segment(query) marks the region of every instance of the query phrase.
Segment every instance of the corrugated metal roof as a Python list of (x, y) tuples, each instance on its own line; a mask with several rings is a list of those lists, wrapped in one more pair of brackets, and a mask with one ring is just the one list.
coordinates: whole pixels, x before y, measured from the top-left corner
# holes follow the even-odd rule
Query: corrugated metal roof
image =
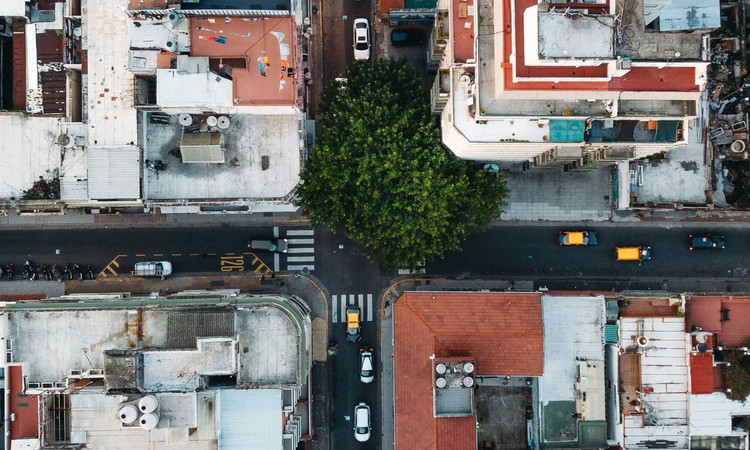
[(619, 343), (619, 326), (616, 324), (605, 324), (605, 344), (614, 344)]
[(229, 389), (219, 390), (218, 415), (218, 450), (269, 450), (282, 449), (282, 391), (277, 389), (239, 390)]
[(89, 147), (87, 154), (89, 199), (93, 200), (141, 199), (140, 190), (140, 149), (135, 146), (124, 146), (122, 147)]

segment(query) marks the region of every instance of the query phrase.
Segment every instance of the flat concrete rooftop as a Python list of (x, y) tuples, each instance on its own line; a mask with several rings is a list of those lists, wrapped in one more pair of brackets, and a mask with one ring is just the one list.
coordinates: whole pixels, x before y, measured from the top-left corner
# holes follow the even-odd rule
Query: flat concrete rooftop
[[(195, 320), (195, 313), (217, 311), (208, 306), (199, 310), (174, 307), (165, 308), (139, 307), (135, 301), (131, 309), (120, 306), (106, 309), (106, 303), (102, 303), (102, 309), (77, 309), (75, 302), (66, 310), (45, 310), (19, 309), (19, 305), (4, 314), (8, 322), (8, 338), (13, 340), (13, 361), (28, 363), (28, 382), (59, 382), (73, 370), (104, 369), (104, 350), (117, 349), (144, 349), (144, 363), (161, 358), (173, 359), (186, 351), (169, 345), (177, 340), (169, 334), (191, 332), (194, 336), (192, 341), (195, 364), (202, 364), (220, 368), (222, 373), (230, 371), (229, 366), (238, 368), (237, 384), (260, 386), (285, 386), (299, 384), (301, 359), (301, 331), (290, 313), (274, 303), (247, 304), (235, 309), (220, 309), (234, 314), (234, 337), (237, 345), (232, 344), (229, 351), (236, 351), (235, 355), (227, 355), (227, 348), (219, 342), (215, 346), (200, 347), (198, 337), (223, 337), (201, 334), (201, 327), (179, 326)], [(168, 365), (163, 361), (146, 370), (147, 375), (155, 370), (172, 373), (174, 367), (190, 369), (190, 358), (178, 358), (177, 364)], [(217, 366), (216, 357), (223, 358), (226, 362)], [(217, 329), (206, 326), (202, 329)], [(91, 308), (91, 302), (85, 306)]]
[(301, 168), (300, 129), (300, 115), (291, 107), (257, 108), (255, 113), (230, 116), (231, 122), (229, 128), (221, 131), (226, 163), (221, 164), (209, 163), (182, 163), (180, 158), (169, 154), (175, 149), (179, 149), (182, 132), (177, 115), (172, 115), (170, 124), (152, 123), (144, 117), (145, 138), (143, 143), (144, 160), (157, 161), (162, 160), (167, 169), (157, 172), (144, 167), (144, 195), (147, 200), (207, 199), (278, 199), (289, 195), (298, 183)]

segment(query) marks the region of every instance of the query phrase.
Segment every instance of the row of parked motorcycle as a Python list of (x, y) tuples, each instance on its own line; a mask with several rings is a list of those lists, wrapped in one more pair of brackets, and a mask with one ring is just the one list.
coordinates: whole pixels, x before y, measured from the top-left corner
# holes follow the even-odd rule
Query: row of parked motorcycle
[[(40, 280), (45, 280), (49, 281), (54, 280), (61, 282), (65, 279), (70, 280), (95, 280), (95, 274), (93, 266), (88, 263), (84, 266), (74, 263), (68, 263), (63, 267), (56, 264), (44, 264), (42, 265), (26, 260), (21, 275), (22, 279), (31, 281)], [(0, 279), (4, 278), (10, 281), (12, 281), (16, 275), (14, 264), (0, 264)]]

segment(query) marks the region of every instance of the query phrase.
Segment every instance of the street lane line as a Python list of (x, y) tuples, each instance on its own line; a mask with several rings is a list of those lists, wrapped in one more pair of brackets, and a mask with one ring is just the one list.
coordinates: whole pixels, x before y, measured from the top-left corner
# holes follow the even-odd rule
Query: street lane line
[(372, 301), (373, 298), (372, 294), (367, 294), (367, 321), (371, 321), (373, 320), (373, 316)]
[(358, 294), (358, 305), (361, 311), (363, 310), (364, 304), (363, 302), (364, 298), (363, 294)]
[(346, 300), (347, 296), (342, 294), (341, 299), (341, 319), (342, 323), (347, 321), (346, 320)]
[(350, 293), (348, 303), (350, 305), (354, 305), (355, 303), (355, 295)]
[(310, 236), (314, 235), (314, 230), (304, 230), (306, 229), (299, 230), (293, 229), (291, 230), (287, 230), (287, 236)]
[(288, 244), (305, 244), (310, 245), (314, 244), (314, 239), (310, 238), (312, 239), (288, 239)]
[(331, 306), (332, 304), (332, 315), (331, 315), (333, 324), (338, 322), (338, 296), (336, 295), (332, 295)]
[(287, 253), (314, 253), (314, 248), (312, 247), (289, 247)]
[(293, 256), (295, 257), (289, 256), (291, 257), (287, 257), (287, 262), (314, 262), (314, 256)]
[(279, 228), (278, 226), (274, 226), (273, 232), (273, 236), (274, 238), (278, 238), (279, 236)]
[(274, 271), (278, 272), (280, 269), (280, 256), (278, 253), (274, 253)]
[(313, 265), (288, 265), (287, 268), (288, 271), (303, 271), (306, 267), (308, 271), (313, 271), (315, 266)]

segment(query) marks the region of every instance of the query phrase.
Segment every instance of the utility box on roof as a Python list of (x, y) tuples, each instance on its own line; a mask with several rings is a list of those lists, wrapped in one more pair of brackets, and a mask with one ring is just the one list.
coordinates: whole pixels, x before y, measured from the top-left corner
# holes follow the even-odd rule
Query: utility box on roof
[(180, 149), (183, 163), (225, 163), (225, 152), (221, 147), (221, 133), (217, 132), (211, 132), (207, 133), (186, 133), (181, 136)]

